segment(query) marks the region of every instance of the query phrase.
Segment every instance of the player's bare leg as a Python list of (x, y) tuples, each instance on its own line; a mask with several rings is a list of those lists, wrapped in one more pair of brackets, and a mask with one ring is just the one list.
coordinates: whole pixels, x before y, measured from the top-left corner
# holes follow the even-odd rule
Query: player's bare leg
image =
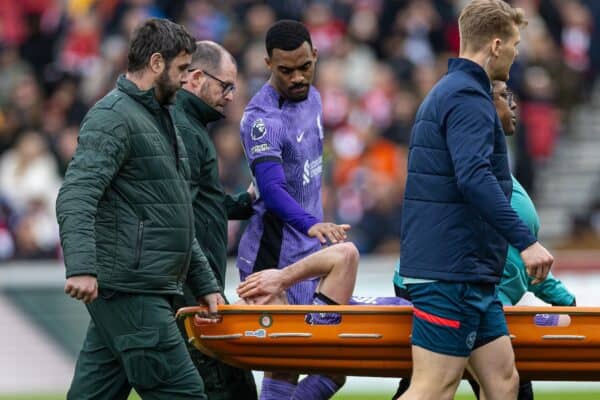
[(312, 255), (318, 258), (320, 253), (324, 256), (322, 261), (315, 259), (314, 262), (323, 262), (331, 267), (328, 273), (321, 280), (317, 291), (325, 295), (332, 300), (339, 304), (347, 304), (353, 292), (356, 280), (359, 258), (359, 253), (355, 246), (351, 243), (343, 243), (329, 247)]
[(249, 304), (282, 304), (273, 302), (274, 298), (295, 284), (302, 281), (317, 277), (322, 277), (317, 290), (337, 304), (347, 304), (352, 294), (355, 284), (359, 258), (359, 252), (352, 243), (342, 243), (327, 247), (300, 260), (282, 269), (267, 269), (251, 274), (238, 286), (237, 294)]
[(409, 388), (400, 398), (400, 400), (452, 400), (455, 394), (463, 374), (468, 358), (446, 355), (433, 352), (418, 346), (412, 345), (412, 351), (413, 367), (411, 381)]
[(486, 400), (508, 400), (517, 398), (519, 382), (518, 373), (515, 366), (514, 354), (509, 336), (503, 336), (474, 350), (471, 354), (469, 362), (475, 372), (481, 388), (481, 392)]

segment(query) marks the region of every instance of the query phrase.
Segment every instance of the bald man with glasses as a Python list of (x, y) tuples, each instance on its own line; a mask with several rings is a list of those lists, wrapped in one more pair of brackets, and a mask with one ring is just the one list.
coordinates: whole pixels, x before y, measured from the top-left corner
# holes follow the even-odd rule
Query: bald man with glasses
[[(202, 68), (202, 73), (220, 84), (222, 88), (222, 97), (226, 99), (230, 92), (231, 93), (233, 94), (235, 92), (236, 88), (235, 84), (231, 82), (227, 82), (222, 80), (203, 69)], [(191, 68), (187, 71), (189, 72), (193, 72), (197, 70), (196, 68)]]
[[(186, 148), (191, 170), (190, 190), (193, 203), (195, 226), (195, 234), (222, 289), (225, 283), (227, 244), (227, 219), (248, 219), (253, 212), (252, 207), (253, 191), (251, 186), (248, 191), (235, 196), (226, 195), (219, 180), (218, 159), (215, 147), (208, 134), (207, 125), (223, 118), (226, 105), (232, 101), (236, 88), (237, 68), (235, 60), (222, 46), (210, 41), (199, 41), (188, 70), (187, 81), (177, 93), (175, 106), (172, 110), (175, 125), (180, 133)], [(188, 348), (194, 363), (205, 383), (205, 389), (209, 400), (257, 399), (256, 387), (251, 372), (232, 367), (202, 354), (190, 344)], [(175, 299), (176, 308), (198, 304), (184, 287), (184, 296)], [(179, 327), (184, 332), (183, 323)]]

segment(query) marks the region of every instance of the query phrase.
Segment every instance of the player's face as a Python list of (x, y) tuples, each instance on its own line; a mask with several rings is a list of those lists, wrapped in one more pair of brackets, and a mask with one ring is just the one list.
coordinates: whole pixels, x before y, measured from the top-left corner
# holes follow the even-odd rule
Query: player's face
[(517, 47), (520, 42), (520, 32), (517, 26), (513, 23), (512, 28), (512, 34), (506, 39), (495, 38), (491, 46), (492, 56), (490, 62), (491, 79), (494, 80), (508, 81), (510, 69), (518, 53)]
[(514, 134), (516, 127), (516, 120), (517, 122), (516, 111), (517, 106), (512, 96), (512, 93), (508, 91), (506, 83), (502, 81), (494, 81), (493, 87), (494, 103), (505, 134), (509, 136)]
[(317, 59), (317, 51), (308, 42), (304, 42), (301, 46), (294, 50), (286, 51), (279, 49), (274, 49), (270, 58), (266, 58), (265, 60), (271, 72), (270, 82), (281, 95), (285, 98), (292, 101), (303, 101), (308, 97), (310, 86), (313, 81), (316, 61)]
[(176, 93), (186, 82), (187, 70), (191, 61), (191, 55), (184, 52), (182, 52), (172, 60), (163, 70), (158, 76), (155, 83), (157, 100), (162, 104), (166, 104), (172, 101), (173, 98)]

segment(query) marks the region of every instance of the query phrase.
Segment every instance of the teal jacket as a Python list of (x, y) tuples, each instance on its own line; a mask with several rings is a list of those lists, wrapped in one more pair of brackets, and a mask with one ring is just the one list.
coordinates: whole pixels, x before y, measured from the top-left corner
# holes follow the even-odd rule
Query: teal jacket
[(218, 158), (216, 150), (207, 130), (207, 124), (222, 119), (223, 115), (211, 107), (191, 92), (181, 88), (177, 93), (175, 105), (172, 109), (174, 123), (181, 135), (189, 158), (191, 167), (190, 188), (193, 205), (196, 237), (220, 285), (224, 288), (227, 257), (227, 248), (228, 234), (227, 229), (228, 219), (247, 219), (253, 214), (251, 197), (246, 191), (234, 196), (226, 195), (219, 179)]
[(94, 105), (85, 116), (80, 129), (77, 149), (68, 167), (64, 182), (59, 192), (56, 207), (67, 277), (78, 275), (92, 275), (97, 277), (99, 286), (125, 292), (180, 294), (185, 280), (196, 297), (221, 290), (194, 235), (192, 203), (188, 186), (190, 169), (184, 144), (173, 126), (168, 110), (156, 101), (153, 89), (141, 92), (133, 82), (122, 76), (117, 80), (117, 87)]
[[(575, 299), (574, 295), (568, 291), (564, 284), (550, 273), (544, 281), (535, 285), (531, 284), (532, 278), (528, 276), (525, 266), (520, 256), (520, 252), (512, 246), (509, 247), (502, 277), (498, 287), (498, 295), (501, 302), (505, 305), (515, 305), (528, 290), (548, 304), (565, 306), (572, 305)], [(534, 235), (537, 237), (540, 226), (540, 222), (534, 205), (528, 194), (516, 179), (512, 176), (512, 184), (513, 188), (511, 200), (511, 206)], [(399, 263), (395, 267), (394, 285), (404, 288), (403, 278), (399, 275), (400, 267)]]

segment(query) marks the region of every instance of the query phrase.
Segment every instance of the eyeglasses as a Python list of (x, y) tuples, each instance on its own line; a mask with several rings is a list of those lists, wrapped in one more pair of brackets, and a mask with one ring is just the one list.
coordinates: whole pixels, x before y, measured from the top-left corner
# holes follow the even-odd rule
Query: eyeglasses
[(506, 98), (508, 106), (511, 107), (514, 105), (514, 93), (511, 91), (507, 89), (506, 92)]
[(502, 92), (498, 94), (498, 96), (504, 98), (506, 101), (509, 108), (512, 108), (514, 104), (514, 93), (510, 90), (506, 89), (502, 94)]
[[(202, 68), (202, 72), (210, 78), (218, 82), (222, 88), (222, 94), (225, 98), (229, 93), (233, 93), (237, 90), (235, 84), (228, 82), (226, 82), (220, 79), (203, 69)], [(188, 68), (188, 73), (194, 72), (198, 68), (190, 68), (189, 70)]]

